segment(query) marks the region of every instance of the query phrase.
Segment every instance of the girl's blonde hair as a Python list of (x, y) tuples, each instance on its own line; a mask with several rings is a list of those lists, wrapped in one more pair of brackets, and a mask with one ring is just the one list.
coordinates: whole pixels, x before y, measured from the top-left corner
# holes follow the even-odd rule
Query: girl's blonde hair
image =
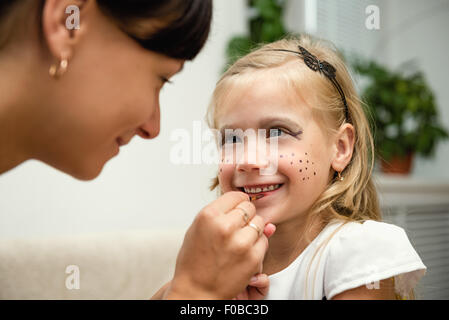
[[(329, 137), (336, 132), (346, 122), (344, 106), (341, 96), (329, 79), (323, 75), (313, 71), (306, 66), (302, 58), (297, 55), (271, 50), (276, 49), (290, 50), (299, 52), (298, 46), (301, 46), (321, 60), (329, 63), (336, 68), (336, 79), (340, 85), (346, 97), (350, 121), (355, 128), (355, 141), (352, 159), (343, 172), (344, 181), (334, 179), (329, 182), (327, 187), (314, 204), (310, 212), (309, 218), (319, 216), (324, 225), (335, 218), (346, 221), (358, 221), (373, 220), (380, 221), (382, 218), (376, 190), (371, 177), (374, 165), (374, 145), (370, 126), (355, 88), (351, 77), (343, 61), (330, 43), (303, 35), (299, 38), (292, 37), (262, 46), (236, 61), (223, 75), (218, 82), (211, 101), (207, 115), (209, 126), (217, 130), (217, 117), (219, 108), (231, 85), (243, 78), (252, 77), (258, 71), (270, 71), (268, 81), (283, 81), (289, 89), (294, 89), (298, 96), (302, 90), (316, 93), (317, 104), (310, 104), (313, 113), (320, 121), (321, 126)], [(219, 184), (217, 176), (212, 183), (211, 190), (215, 189)]]
[[(367, 116), (354, 86), (351, 76), (336, 49), (327, 41), (315, 39), (303, 34), (300, 38), (290, 37), (260, 47), (238, 60), (223, 74), (216, 87), (207, 114), (207, 122), (212, 129), (217, 129), (217, 120), (219, 116), (219, 109), (233, 85), (248, 83), (262, 72), (266, 72), (267, 81), (280, 82), (285, 83), (287, 90), (292, 90), (301, 98), (301, 91), (314, 92), (317, 103), (308, 103), (314, 116), (327, 136), (332, 137), (344, 123), (349, 122), (353, 125), (355, 132), (355, 140), (353, 154), (349, 164), (342, 173), (344, 180), (336, 179), (331, 179), (326, 188), (311, 207), (306, 224), (306, 230), (311, 227), (314, 221), (318, 221), (323, 227), (333, 220), (343, 221), (343, 225), (350, 221), (361, 222), (368, 220), (382, 221), (382, 217), (377, 194), (372, 178), (375, 155), (373, 138)], [(343, 91), (346, 99), (349, 116), (346, 120), (344, 103), (341, 96), (330, 80), (323, 75), (313, 71), (305, 65), (304, 60), (298, 55), (276, 50), (280, 49), (299, 52), (300, 45), (320, 60), (330, 63), (336, 70), (336, 79)], [(211, 190), (215, 189), (220, 184), (216, 176), (211, 186)], [(323, 243), (328, 243), (328, 239)]]

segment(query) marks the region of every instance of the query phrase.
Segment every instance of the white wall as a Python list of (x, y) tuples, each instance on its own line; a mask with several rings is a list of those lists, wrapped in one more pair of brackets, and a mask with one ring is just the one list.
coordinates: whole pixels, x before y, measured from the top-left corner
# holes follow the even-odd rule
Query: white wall
[[(382, 12), (385, 24), (382, 24), (382, 39), (379, 45), (380, 53), (392, 67), (397, 67), (403, 62), (414, 59), (418, 68), (423, 71), (428, 83), (434, 91), (439, 109), (441, 123), (449, 130), (449, 92), (448, 88), (449, 78), (449, 65), (448, 61), (449, 43), (448, 33), (449, 29), (449, 0), (441, 0), (424, 1), (416, 0), (399, 0), (391, 1), (383, 0)], [(447, 166), (449, 155), (449, 140), (439, 145), (434, 158), (428, 159), (418, 158), (415, 166), (414, 175), (434, 180), (449, 180), (449, 172)]]
[(206, 109), (215, 84), (225, 63), (225, 46), (231, 35), (245, 31), (244, 1), (239, 0), (223, 1), (215, 1), (213, 25), (210, 37), (205, 48), (195, 60), (186, 64), (182, 73), (173, 78), (174, 84), (164, 87), (161, 97), (161, 133), (157, 139), (148, 141), (137, 138), (121, 150), (120, 155), (108, 163), (99, 178), (90, 182), (78, 181), (43, 164), (35, 161), (27, 162), (0, 177), (0, 237), (44, 236), (111, 231), (121, 229), (180, 227), (188, 227), (195, 215), (202, 207), (215, 198), (215, 193), (208, 191), (210, 181), (216, 171), (216, 165), (176, 165), (169, 162), (170, 149), (176, 142), (170, 141), (170, 135), (175, 129), (184, 128), (192, 132), (192, 122), (204, 120)]

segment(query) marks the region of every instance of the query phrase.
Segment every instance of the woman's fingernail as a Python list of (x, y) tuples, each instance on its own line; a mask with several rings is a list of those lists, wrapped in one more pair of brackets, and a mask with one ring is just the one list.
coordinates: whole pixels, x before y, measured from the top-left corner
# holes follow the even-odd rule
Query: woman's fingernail
[(268, 238), (269, 238), (274, 234), (276, 230), (276, 226), (275, 225), (271, 223), (267, 223), (264, 229), (264, 232), (267, 237)]
[(254, 276), (250, 279), (250, 283), (256, 282), (258, 278), (257, 276)]

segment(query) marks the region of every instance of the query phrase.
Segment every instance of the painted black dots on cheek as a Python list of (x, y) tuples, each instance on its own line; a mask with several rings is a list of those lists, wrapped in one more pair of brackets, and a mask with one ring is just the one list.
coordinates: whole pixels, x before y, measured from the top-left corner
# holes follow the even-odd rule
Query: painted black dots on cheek
[[(305, 174), (300, 176), (300, 180), (304, 181), (309, 180), (310, 180), (310, 178), (317, 175), (316, 169), (315, 171), (313, 167), (314, 166), (314, 162), (310, 161), (308, 158), (308, 152), (304, 153), (305, 157), (303, 163), (303, 159), (299, 159), (298, 165), (299, 164), (300, 166), (304, 163), (305, 166), (299, 168), (299, 172), (301, 173), (305, 173)], [(312, 177), (312, 173), (313, 171), (313, 175)], [(311, 170), (308, 169), (310, 168)]]
[[(312, 162), (307, 158), (308, 154), (307, 152), (304, 154), (306, 158), (300, 159), (299, 158), (297, 163), (299, 168), (298, 169), (299, 173), (308, 173), (305, 175), (301, 175), (299, 179), (303, 181), (308, 180), (310, 180), (310, 178), (313, 171), (313, 176), (316, 176), (316, 171), (314, 171), (312, 167), (314, 164), (314, 162)], [(292, 154), (282, 154), (278, 157), (283, 158), (287, 158), (291, 155), (292, 158), (295, 157), (295, 153), (290, 153)], [(295, 162), (294, 159), (290, 159), (290, 165), (293, 166)], [(303, 167), (302, 168), (302, 164), (307, 165)], [(309, 166), (310, 168), (312, 170), (309, 170)]]

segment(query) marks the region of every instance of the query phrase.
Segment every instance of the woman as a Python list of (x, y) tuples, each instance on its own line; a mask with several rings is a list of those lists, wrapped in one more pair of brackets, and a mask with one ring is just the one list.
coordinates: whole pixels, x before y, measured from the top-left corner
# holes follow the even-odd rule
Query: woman
[[(145, 139), (155, 138), (160, 132), (159, 93), (164, 83), (181, 70), (185, 61), (193, 59), (202, 48), (209, 33), (212, 9), (211, 0), (144, 0), (122, 1), (100, 0), (1, 0), (0, 8), (0, 175), (29, 159), (37, 159), (78, 179), (89, 180), (96, 178), (107, 161), (119, 153), (119, 148), (137, 135)], [(156, 297), (189, 299), (202, 298), (232, 298), (245, 289), (252, 276), (259, 271), (267, 248), (267, 235), (273, 232), (272, 226), (265, 227), (263, 219), (255, 214), (255, 209), (245, 193), (231, 191), (207, 206), (199, 213), (186, 235), (184, 243), (178, 256), (175, 274), (168, 286)], [(66, 8), (73, 5), (79, 8), (80, 28), (68, 28)], [(266, 277), (258, 285), (267, 286)], [(256, 231), (265, 229), (266, 235)]]

